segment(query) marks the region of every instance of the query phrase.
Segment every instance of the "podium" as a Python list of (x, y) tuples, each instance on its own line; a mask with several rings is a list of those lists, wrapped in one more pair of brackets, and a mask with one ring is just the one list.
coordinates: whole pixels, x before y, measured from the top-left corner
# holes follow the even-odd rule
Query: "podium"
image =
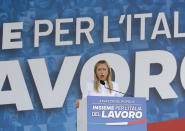
[(147, 131), (146, 110), (146, 99), (144, 98), (123, 97), (109, 97), (93, 96), (89, 96), (86, 98), (81, 100), (79, 108), (77, 110), (77, 131), (107, 131)]

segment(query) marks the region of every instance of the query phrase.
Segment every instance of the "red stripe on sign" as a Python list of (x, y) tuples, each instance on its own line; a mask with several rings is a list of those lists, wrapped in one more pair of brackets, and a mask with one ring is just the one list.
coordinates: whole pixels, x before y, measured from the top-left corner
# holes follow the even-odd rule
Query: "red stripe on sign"
[(141, 120), (137, 121), (132, 121), (128, 122), (128, 125), (136, 124), (145, 123), (148, 121), (146, 120)]
[(147, 131), (185, 131), (185, 118), (181, 119), (180, 119), (165, 121), (153, 123), (149, 123), (147, 126)]

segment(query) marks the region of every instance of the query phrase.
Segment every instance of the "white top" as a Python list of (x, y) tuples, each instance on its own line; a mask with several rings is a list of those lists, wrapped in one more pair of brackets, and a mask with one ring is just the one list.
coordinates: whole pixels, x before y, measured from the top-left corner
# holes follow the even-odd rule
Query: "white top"
[[(99, 88), (98, 92), (95, 91), (94, 86), (94, 81), (90, 81), (92, 82), (88, 82), (86, 85), (86, 89), (85, 87), (84, 91), (82, 91), (82, 98), (86, 98), (88, 96), (122, 96), (120, 93), (116, 92), (116, 91), (119, 91), (119, 87), (117, 83), (112, 81), (113, 87), (113, 88), (112, 93), (111, 94), (109, 89), (106, 88), (109, 88), (107, 81), (105, 81), (105, 88), (104, 85), (100, 84), (98, 90)], [(115, 91), (113, 91), (113, 90), (117, 90)]]

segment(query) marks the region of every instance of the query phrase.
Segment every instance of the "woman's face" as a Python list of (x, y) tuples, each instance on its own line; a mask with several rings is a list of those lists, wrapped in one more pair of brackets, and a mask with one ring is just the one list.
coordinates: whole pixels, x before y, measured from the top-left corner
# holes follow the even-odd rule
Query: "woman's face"
[(96, 74), (99, 80), (103, 80), (103, 81), (107, 80), (108, 72), (108, 68), (106, 64), (98, 64), (96, 71)]

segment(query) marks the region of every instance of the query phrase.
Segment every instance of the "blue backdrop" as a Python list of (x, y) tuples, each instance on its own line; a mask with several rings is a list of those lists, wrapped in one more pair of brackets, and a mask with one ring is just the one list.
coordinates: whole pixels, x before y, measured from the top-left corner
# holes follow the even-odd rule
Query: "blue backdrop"
[[(177, 10), (184, 13), (180, 13), (181, 20), (180, 23), (180, 31), (185, 33), (185, 13), (185, 0), (103, 0), (0, 0), (0, 41), (2, 41), (2, 24), (8, 22), (24, 22), (24, 28), (22, 31), (22, 40), (24, 44), (22, 49), (0, 50), (0, 60), (19, 60), (34, 107), (34, 111), (17, 111), (15, 105), (6, 105), (0, 106), (0, 131), (76, 131), (76, 109), (75, 100), (81, 98), (80, 83), (79, 76), (84, 63), (91, 57), (97, 54), (105, 52), (111, 52), (116, 53), (124, 57), (127, 61), (130, 67), (131, 73), (131, 81), (127, 93), (133, 95), (134, 91), (133, 87), (135, 62), (135, 52), (145, 50), (155, 50), (157, 49), (169, 51), (175, 56), (179, 67), (185, 53), (185, 38), (171, 39), (167, 39), (163, 36), (159, 36), (155, 40), (151, 40), (150, 37), (155, 23), (156, 17), (159, 12), (165, 12), (168, 20), (171, 31), (173, 28), (173, 12)], [(75, 55), (81, 55), (82, 57), (71, 85), (63, 108), (45, 110), (42, 108), (28, 64), (26, 59), (35, 58), (45, 58), (52, 84), (54, 84), (65, 56), (72, 56)], [(86, 37), (82, 37), (81, 45), (63, 46), (56, 47), (54, 44), (54, 33), (46, 37), (41, 38), (39, 47), (34, 49), (33, 42), (34, 21), (45, 19), (50, 20), (54, 23), (57, 18), (69, 18), (84, 17), (85, 15), (94, 19), (96, 25), (91, 34), (94, 40), (94, 44), (89, 44)], [(175, 79), (172, 83), (173, 88), (179, 97), (176, 99), (162, 100), (156, 90), (150, 89), (150, 99), (147, 103), (147, 120), (149, 123), (174, 119), (185, 117), (185, 92), (181, 84), (178, 71)], [(153, 17), (147, 22), (146, 29), (146, 40), (141, 41), (139, 37), (139, 21), (134, 21), (132, 25), (132, 41), (129, 42), (125, 40), (125, 30), (121, 30), (117, 23), (121, 14), (125, 14), (146, 13), (144, 12), (153, 13)], [(123, 36), (121, 38), (121, 42), (116, 43), (102, 44), (103, 17), (107, 15), (111, 18), (109, 22), (110, 33), (110, 37)], [(70, 34), (63, 39), (75, 40), (75, 24), (69, 24), (65, 26), (70, 29)], [(161, 68), (155, 65), (150, 72), (154, 74), (160, 72)], [(4, 84), (3, 90), (9, 90), (10, 88), (8, 80), (6, 80)]]

